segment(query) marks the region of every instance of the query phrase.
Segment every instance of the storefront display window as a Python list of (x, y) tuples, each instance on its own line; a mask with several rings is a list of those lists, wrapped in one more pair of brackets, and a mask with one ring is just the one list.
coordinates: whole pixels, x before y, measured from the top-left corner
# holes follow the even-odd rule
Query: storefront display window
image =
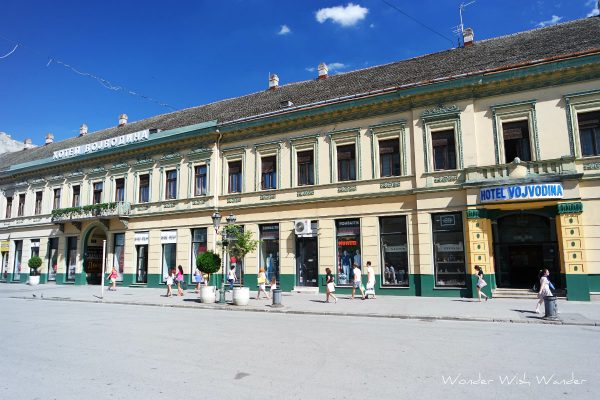
[(134, 239), (135, 246), (136, 252), (136, 283), (147, 283), (148, 254), (149, 232), (135, 232)]
[(48, 281), (56, 281), (56, 275), (58, 264), (58, 238), (50, 238), (48, 245)]
[(433, 246), (435, 277), (435, 284), (439, 287), (463, 287), (466, 283), (466, 275), (464, 241), (462, 215), (459, 211), (458, 213), (450, 213), (436, 214), (432, 215), (433, 237)]
[(279, 224), (269, 224), (267, 225), (260, 225), (260, 259), (261, 261), (259, 266), (265, 269), (268, 285), (274, 277), (278, 283), (279, 281)]
[(207, 228), (200, 228), (196, 229), (192, 229), (192, 249), (190, 271), (190, 280), (193, 280), (194, 272), (196, 268), (196, 260), (199, 255), (207, 251)]
[(66, 263), (67, 267), (66, 280), (69, 281), (75, 281), (76, 266), (77, 260), (77, 237), (67, 237), (67, 256)]
[(15, 255), (13, 269), (13, 280), (16, 281), (20, 280), (21, 267), (23, 266), (21, 265), (22, 259), (22, 244), (23, 244), (21, 240), (14, 241), (15, 245)]
[(114, 235), (113, 253), (114, 255), (113, 263), (113, 267), (116, 268), (118, 274), (117, 281), (123, 281), (124, 263), (124, 257), (125, 233), (118, 233)]
[(352, 280), (352, 272), (354, 263), (361, 267), (362, 265), (360, 246), (360, 219), (350, 219), (346, 220), (336, 220), (337, 270), (337, 283), (341, 285), (351, 284)]
[(399, 216), (397, 217), (384, 217), (380, 218), (380, 231), (382, 268), (381, 273), (383, 286), (409, 286), (408, 255), (406, 216)]
[(177, 231), (161, 231), (162, 257), (162, 274), (164, 278), (169, 274), (171, 270), (177, 267), (176, 262), (176, 253)]

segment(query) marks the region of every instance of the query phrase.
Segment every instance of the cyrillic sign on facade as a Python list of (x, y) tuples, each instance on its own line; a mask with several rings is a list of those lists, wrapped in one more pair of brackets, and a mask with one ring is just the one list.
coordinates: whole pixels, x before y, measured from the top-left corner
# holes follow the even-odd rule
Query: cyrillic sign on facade
[(88, 144), (73, 147), (61, 150), (55, 151), (53, 155), (53, 160), (59, 160), (87, 154), (102, 150), (104, 150), (146, 140), (149, 138), (149, 130), (145, 130), (95, 142)]
[(526, 200), (555, 199), (563, 198), (564, 191), (561, 183), (542, 183), (538, 184), (513, 185), (482, 188), (480, 189), (479, 202), (484, 203), (505, 201)]

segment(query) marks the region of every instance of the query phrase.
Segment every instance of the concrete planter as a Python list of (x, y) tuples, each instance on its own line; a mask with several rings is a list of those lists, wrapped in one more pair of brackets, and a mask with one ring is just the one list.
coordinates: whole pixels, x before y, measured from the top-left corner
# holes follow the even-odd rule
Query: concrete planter
[(248, 305), (250, 297), (250, 292), (248, 287), (237, 287), (233, 289), (233, 301), (235, 305), (242, 306)]
[(214, 286), (201, 286), (200, 291), (200, 298), (202, 303), (215, 303), (216, 299), (216, 287)]
[(34, 276), (29, 276), (28, 284), (33, 286), (38, 285), (39, 285), (40, 281), (40, 276), (38, 275)]

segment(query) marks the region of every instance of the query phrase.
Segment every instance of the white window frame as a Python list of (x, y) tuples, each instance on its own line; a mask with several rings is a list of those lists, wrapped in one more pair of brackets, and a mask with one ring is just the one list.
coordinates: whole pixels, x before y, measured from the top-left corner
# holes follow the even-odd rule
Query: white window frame
[(528, 121), (530, 151), (531, 157), (531, 161), (541, 160), (536, 115), (535, 100), (522, 101), (511, 103), (495, 105), (491, 106), (494, 137), (495, 160), (497, 165), (506, 164), (505, 156), (503, 124), (513, 122)]
[[(330, 183), (348, 183), (357, 182), (362, 179), (361, 156), (361, 140), (360, 129), (356, 128), (334, 132), (328, 135), (330, 143)], [(355, 172), (356, 178), (353, 180), (339, 181), (338, 176), (338, 147), (346, 146), (349, 145), (355, 145)]]
[[(247, 171), (246, 164), (246, 146), (240, 146), (240, 147), (224, 149), (221, 153), (221, 158), (223, 169), (223, 174), (221, 184), (221, 193), (228, 195), (238, 195), (246, 192), (246, 175)], [(229, 192), (229, 163), (239, 161), (240, 161), (242, 166), (241, 177), (241, 192)]]
[[(405, 121), (398, 121), (389, 123), (369, 126), (371, 137), (372, 167), (372, 178), (377, 179), (396, 178), (408, 175), (408, 165), (406, 147), (406, 128)], [(400, 175), (396, 176), (384, 177), (381, 176), (381, 168), (380, 149), (379, 145), (380, 141), (392, 140), (396, 138), (399, 142), (400, 170)]]
[(575, 157), (584, 159), (593, 158), (599, 156), (583, 156), (581, 149), (578, 115), (581, 113), (600, 111), (600, 90), (594, 90), (590, 91), (568, 94), (564, 96), (567, 119), (570, 148), (570, 155)]
[[(254, 146), (255, 160), (255, 191), (272, 191), (281, 189), (282, 180), (281, 177), (281, 152), (282, 142), (277, 143), (259, 144)], [(262, 179), (262, 159), (268, 157), (275, 157), (276, 173), (276, 189), (262, 189), (261, 181)], [(244, 175), (244, 170), (242, 170), (242, 175)]]

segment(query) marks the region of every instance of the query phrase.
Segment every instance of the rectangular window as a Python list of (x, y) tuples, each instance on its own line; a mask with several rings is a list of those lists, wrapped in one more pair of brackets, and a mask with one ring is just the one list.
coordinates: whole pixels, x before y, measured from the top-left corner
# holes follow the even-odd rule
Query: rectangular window
[(395, 138), (396, 139), (385, 140), (379, 141), (380, 174), (381, 177), (401, 176), (400, 159), (400, 152), (399, 139)]
[(93, 184), (93, 204), (99, 204), (102, 202), (103, 182), (97, 182)]
[(308, 151), (299, 152), (297, 153), (298, 175), (298, 186), (310, 185), (314, 185), (314, 153), (313, 149)]
[(125, 199), (125, 180), (124, 178), (120, 178), (115, 180), (115, 201), (118, 202), (123, 202)]
[(18, 216), (22, 216), (24, 215), (25, 199), (25, 194), (21, 194), (19, 195), (18, 212)]
[(277, 185), (276, 156), (271, 156), (267, 157), (261, 157), (261, 189), (264, 190), (276, 189)]
[(434, 166), (434, 170), (451, 170), (456, 169), (456, 151), (454, 130), (444, 130), (446, 131), (431, 132)]
[(383, 286), (409, 286), (408, 254), (407, 231), (406, 216), (399, 216), (397, 217), (384, 217), (380, 218), (380, 231), (381, 259), (383, 262), (381, 273)]
[(512, 162), (517, 157), (522, 161), (531, 161), (531, 154), (529, 134), (529, 125), (527, 120), (521, 121), (502, 123), (503, 136), (504, 144), (505, 162), (508, 163)]
[(35, 193), (35, 203), (34, 214), (37, 215), (41, 214), (42, 212), (42, 208), (43, 192), (41, 191), (39, 191)]
[(241, 161), (228, 162), (228, 193), (241, 193), (242, 189), (242, 165)]
[(136, 245), (136, 283), (147, 283), (147, 277), (148, 255), (148, 245), (146, 244), (144, 245)]
[(439, 287), (464, 287), (466, 282), (466, 275), (463, 230), (462, 213), (456, 213), (432, 214), (433, 238), (434, 271), (435, 273), (435, 285)]
[(345, 220), (335, 220), (336, 230), (337, 266), (337, 283), (341, 285), (348, 285), (352, 283), (353, 279), (353, 271), (354, 265), (361, 266), (360, 239), (360, 219), (349, 219)]
[(73, 190), (72, 207), (79, 207), (81, 203), (80, 202), (80, 186), (78, 185), (74, 186), (73, 185)]
[(145, 203), (149, 202), (150, 177), (148, 173), (144, 175), (140, 175), (139, 180), (139, 185), (138, 202), (141, 203)]
[(190, 275), (191, 279), (193, 279), (196, 268), (196, 260), (199, 255), (207, 251), (207, 228), (198, 228), (191, 230), (192, 240), (191, 256)]
[(15, 245), (15, 251), (13, 269), (13, 281), (18, 281), (20, 280), (20, 276), (22, 265), (21, 266), (22, 258), (22, 248), (23, 244), (22, 240), (16, 240), (14, 241)]
[(338, 181), (347, 181), (356, 180), (356, 155), (355, 144), (337, 147), (337, 154), (338, 176)]
[(176, 268), (176, 243), (162, 243), (162, 268), (163, 276), (167, 276), (171, 270)]
[(59, 238), (50, 238), (48, 244), (48, 281), (56, 281), (56, 276), (58, 265), (58, 250), (59, 242), (58, 244)]
[[(123, 281), (124, 263), (125, 233), (118, 233), (114, 234), (113, 251), (113, 267), (116, 268), (118, 274), (117, 281)], [(109, 273), (106, 270), (105, 273)]]
[(176, 199), (177, 197), (177, 170), (168, 170), (170, 171), (166, 171), (166, 182), (165, 195), (165, 199)]
[(6, 198), (7, 202), (6, 209), (6, 214), (5, 218), (8, 219), (12, 217), (12, 211), (13, 197), (8, 197)]
[(600, 155), (600, 111), (594, 111), (596, 112), (581, 113), (577, 114), (581, 147), (581, 152), (582, 156), (595, 156)]
[(61, 206), (61, 189), (59, 188), (55, 188), (53, 192), (54, 193), (53, 200), (53, 210), (59, 209)]
[(260, 263), (259, 268), (264, 268), (267, 280), (267, 284), (270, 284), (272, 279), (275, 278), (276, 282), (279, 282), (279, 224), (259, 225), (260, 235)]
[(194, 180), (195, 184), (194, 189), (194, 196), (203, 196), (207, 194), (207, 165), (202, 165), (200, 166), (196, 166), (194, 172)]
[(66, 281), (74, 282), (75, 280), (76, 269), (77, 261), (77, 237), (67, 237), (67, 245), (66, 264), (67, 266)]

